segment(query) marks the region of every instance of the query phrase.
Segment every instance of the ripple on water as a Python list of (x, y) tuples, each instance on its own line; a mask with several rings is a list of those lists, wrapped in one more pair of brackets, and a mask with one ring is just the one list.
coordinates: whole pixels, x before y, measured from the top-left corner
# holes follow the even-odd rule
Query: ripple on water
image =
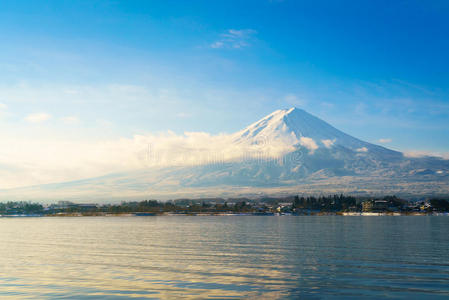
[(331, 298), (375, 298), (384, 297), (414, 299), (426, 298), (443, 299), (449, 297), (449, 217), (381, 217), (375, 218), (330, 216), (310, 217), (250, 217), (180, 217), (111, 217), (0, 219), (0, 298), (4, 298), (117, 299), (201, 298), (236, 299), (243, 297), (266, 298), (303, 298), (310, 299)]

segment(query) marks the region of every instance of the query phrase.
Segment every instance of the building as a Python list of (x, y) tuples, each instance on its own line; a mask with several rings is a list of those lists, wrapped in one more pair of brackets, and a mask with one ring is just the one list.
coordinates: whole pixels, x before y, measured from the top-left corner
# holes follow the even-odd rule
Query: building
[(362, 211), (365, 212), (374, 212), (387, 211), (388, 209), (388, 201), (384, 200), (370, 200), (362, 202)]

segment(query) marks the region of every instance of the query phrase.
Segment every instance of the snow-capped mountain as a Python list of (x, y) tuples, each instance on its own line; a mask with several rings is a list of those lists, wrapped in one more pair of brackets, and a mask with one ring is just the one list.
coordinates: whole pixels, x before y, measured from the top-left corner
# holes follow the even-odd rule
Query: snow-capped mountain
[(235, 134), (235, 142), (240, 143), (258, 143), (263, 142), (272, 144), (276, 144), (302, 146), (308, 149), (312, 152), (320, 147), (329, 148), (341, 146), (357, 152), (382, 152), (387, 155), (400, 155), (399, 153), (382, 147), (365, 142), (346, 134), (320, 119), (312, 115), (301, 109), (295, 108), (290, 109), (278, 110), (272, 113), (255, 123), (240, 131)]
[(93, 199), (110, 201), (114, 199), (142, 199), (142, 197), (167, 198), (213, 196), (253, 196), (262, 194), (297, 193), (307, 193), (311, 194), (340, 192), (347, 193), (392, 194), (449, 194), (449, 161), (437, 157), (409, 158), (398, 152), (360, 140), (342, 132), (324, 121), (300, 109), (292, 108), (283, 110), (278, 110), (230, 136), (230, 142), (237, 149), (256, 149), (256, 154), (244, 155), (239, 159), (189, 166), (153, 167), (137, 171), (110, 175), (86, 180), (18, 189), (0, 192), (0, 198), (21, 195), (33, 199)]

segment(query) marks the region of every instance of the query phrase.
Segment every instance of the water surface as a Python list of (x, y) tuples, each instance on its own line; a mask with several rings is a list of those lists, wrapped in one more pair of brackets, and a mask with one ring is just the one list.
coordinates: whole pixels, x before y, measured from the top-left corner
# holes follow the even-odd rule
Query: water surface
[(154, 217), (0, 218), (0, 299), (128, 299), (190, 298), (235, 299), (246, 297), (254, 298), (349, 299), (376, 299), (382, 297), (397, 299), (447, 299), (449, 295), (449, 217), (428, 216), (378, 217), (305, 216), (259, 216), (181, 217)]

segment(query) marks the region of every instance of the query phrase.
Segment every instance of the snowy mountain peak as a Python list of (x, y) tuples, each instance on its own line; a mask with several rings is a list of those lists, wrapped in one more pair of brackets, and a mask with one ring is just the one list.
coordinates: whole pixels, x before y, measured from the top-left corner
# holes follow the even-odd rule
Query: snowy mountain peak
[(288, 109), (277, 110), (235, 134), (234, 142), (256, 144), (262, 141), (268, 142), (272, 144), (280, 144), (294, 146), (304, 146), (312, 152), (321, 147), (329, 149), (336, 146), (341, 146), (359, 153), (365, 153), (371, 151), (392, 151), (382, 147), (365, 142), (346, 134), (324, 121), (301, 109), (293, 107)]
[(290, 129), (286, 121), (287, 116), (295, 109), (277, 110), (235, 134), (235, 142), (244, 142), (252, 144), (256, 144), (267, 140), (271, 142), (283, 142), (292, 145), (296, 144), (298, 140), (294, 130)]
[(293, 108), (285, 109), (280, 109), (275, 111), (258, 121), (254, 123), (253, 124), (253, 125), (258, 123), (264, 120), (282, 120), (286, 117), (290, 115), (295, 115), (308, 114), (307, 112), (302, 109), (297, 108), (295, 107), (291, 107)]

